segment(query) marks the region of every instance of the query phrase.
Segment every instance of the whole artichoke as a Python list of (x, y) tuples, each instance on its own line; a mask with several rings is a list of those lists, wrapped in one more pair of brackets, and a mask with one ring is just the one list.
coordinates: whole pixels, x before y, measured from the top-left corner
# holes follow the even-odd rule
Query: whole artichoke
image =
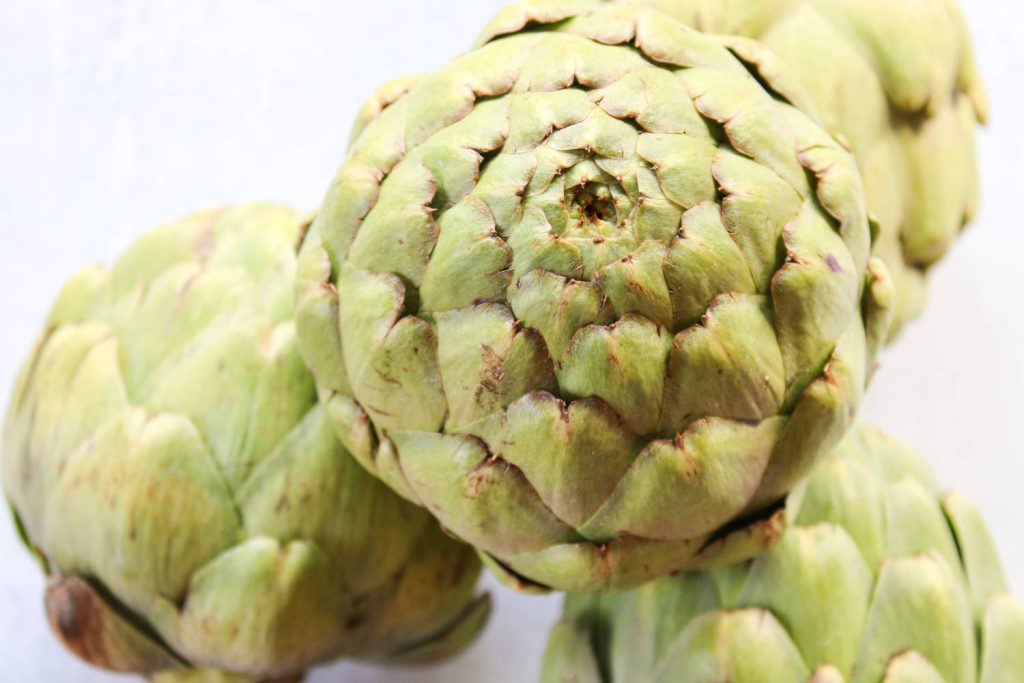
[(760, 40), (774, 55), (748, 40), (726, 39), (730, 47), (774, 86), (781, 79), (798, 81), (810, 98), (826, 128), (849, 144), (861, 167), (869, 210), (879, 226), (874, 253), (887, 262), (896, 290), (893, 337), (906, 321), (919, 313), (925, 299), (925, 274), (944, 255), (977, 208), (978, 188), (974, 141), (975, 127), (987, 117), (987, 106), (967, 30), (955, 0), (642, 0), (699, 29)]
[(430, 659), (452, 653), (471, 640), (487, 615), (488, 601), (473, 594), (480, 565), (472, 550), (448, 538), (426, 512), (402, 500), (366, 473), (337, 441), (297, 350), (292, 312), (296, 251), (309, 222), (301, 213), (276, 205), (254, 204), (196, 214), (148, 233), (111, 269), (83, 269), (64, 288), (18, 381), (3, 435), (3, 484), (23, 537), (50, 577), (45, 605), (56, 632), (75, 653), (97, 666), (152, 675), (156, 681), (237, 681), (288, 678), (337, 655), (387, 661)]
[(718, 570), (667, 577), (635, 591), (613, 596), (574, 595), (567, 598), (564, 620), (555, 627), (545, 656), (544, 683), (678, 682), (683, 683), (879, 683), (1018, 683), (1024, 679), (1024, 606), (1010, 595), (988, 532), (976, 509), (960, 495), (939, 496), (925, 464), (905, 447), (872, 428), (858, 427), (786, 502), (792, 524), (775, 547), (752, 562)]
[(301, 349), (343, 442), (364, 465), (405, 497), (430, 509), (447, 529), (476, 547), (504, 579), (519, 586), (588, 591), (627, 588), (685, 566), (748, 557), (774, 538), (770, 508), (838, 441), (852, 420), (877, 349), (886, 336), (891, 291), (883, 265), (869, 258), (870, 234), (860, 183), (852, 158), (812, 121), (763, 87), (720, 43), (647, 8), (582, 1), (513, 4), (494, 21), (475, 49), (435, 72), (387, 85), (363, 111), (349, 157), (334, 180), (301, 257), (296, 316)]

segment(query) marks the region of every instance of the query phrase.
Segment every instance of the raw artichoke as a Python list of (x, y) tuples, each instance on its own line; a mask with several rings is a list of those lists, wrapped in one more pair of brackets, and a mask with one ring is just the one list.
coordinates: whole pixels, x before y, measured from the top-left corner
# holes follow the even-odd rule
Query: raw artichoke
[(967, 30), (955, 0), (640, 0), (673, 15), (697, 29), (759, 39), (774, 55), (748, 40), (726, 39), (732, 49), (761, 73), (769, 84), (793, 78), (805, 89), (827, 129), (850, 145), (861, 167), (869, 210), (877, 222), (879, 234), (874, 251), (891, 270), (896, 293), (892, 335), (919, 312), (925, 300), (925, 272), (944, 255), (977, 208), (978, 188), (973, 131), (988, 113)]
[(774, 548), (752, 562), (709, 572), (691, 572), (661, 579), (638, 590), (614, 596), (573, 595), (567, 598), (565, 619), (555, 627), (545, 656), (544, 683), (680, 682), (691, 683), (879, 683), (1018, 683), (1024, 679), (1024, 606), (1010, 595), (990, 536), (976, 509), (960, 495), (939, 496), (925, 464), (905, 447), (873, 429), (858, 427), (786, 502), (792, 525)]
[(309, 221), (304, 215), (278, 205), (256, 204), (196, 214), (148, 233), (111, 269), (83, 269), (64, 288), (15, 389), (3, 436), (3, 484), (23, 537), (49, 575), (46, 604), (51, 623), (69, 649), (97, 666), (152, 675), (157, 682), (291, 680), (311, 665), (340, 655), (385, 661), (431, 659), (455, 652), (474, 637), (486, 616), (488, 601), (473, 594), (480, 567), (474, 552), (446, 536), (426, 512), (400, 499), (365, 472), (337, 441), (297, 350), (292, 315), (296, 253)]
[(455, 535), (474, 545), (505, 580), (526, 590), (547, 587), (584, 591), (623, 589), (686, 566), (749, 557), (773, 539), (770, 508), (842, 437), (860, 400), (875, 352), (886, 336), (891, 292), (883, 264), (870, 258), (870, 234), (860, 182), (852, 158), (807, 117), (768, 91), (720, 43), (645, 7), (542, 1), (511, 5), (491, 24), (477, 48), (433, 73), (391, 83), (363, 109), (350, 155), (335, 178), (301, 256), (296, 315), (300, 347), (342, 441), (367, 468), (408, 499), (426, 507)]

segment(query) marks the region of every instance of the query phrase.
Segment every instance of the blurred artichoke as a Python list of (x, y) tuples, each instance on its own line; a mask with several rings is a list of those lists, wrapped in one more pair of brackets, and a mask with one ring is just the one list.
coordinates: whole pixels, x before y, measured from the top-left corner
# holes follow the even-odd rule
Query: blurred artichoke
[(891, 336), (919, 312), (925, 300), (925, 273), (947, 250), (977, 209), (978, 189), (974, 141), (975, 126), (986, 119), (987, 106), (967, 30), (955, 0), (642, 0), (698, 29), (760, 40), (774, 55), (748, 40), (727, 38), (728, 45), (773, 85), (794, 78), (805, 89), (825, 127), (851, 147), (861, 167), (869, 210), (879, 226), (874, 253), (885, 261), (892, 274), (896, 295)]
[(544, 683), (680, 682), (691, 683), (879, 683), (1018, 683), (1024, 679), (1024, 606), (1009, 594), (989, 533), (975, 508), (959, 495), (939, 496), (925, 465), (907, 449), (875, 430), (860, 427), (790, 496), (786, 507), (793, 524), (774, 548), (752, 562), (718, 570), (667, 577), (635, 591), (613, 596), (574, 595), (567, 598), (565, 619), (555, 627), (544, 661)]
[(806, 116), (768, 91), (718, 42), (646, 7), (541, 1), (511, 5), (492, 23), (475, 50), (433, 73), (392, 83), (365, 107), (349, 156), (333, 183), (300, 259), (297, 316), (300, 347), (342, 441), (367, 468), (408, 499), (429, 508), (447, 529), (473, 545), (505, 580), (524, 589), (543, 587), (585, 591), (627, 588), (685, 566), (748, 558), (773, 540), (772, 506), (842, 437), (858, 405), (876, 351), (887, 334), (891, 291), (883, 265), (869, 258), (870, 234), (860, 182), (852, 158)]
[(292, 306), (297, 247), (309, 222), (303, 215), (281, 206), (257, 204), (196, 214), (148, 233), (110, 270), (97, 267), (79, 272), (64, 288), (15, 389), (3, 436), (3, 484), (26, 544), (34, 550), (50, 577), (46, 605), (52, 625), (70, 650), (99, 667), (144, 673), (161, 682), (293, 679), (311, 665), (339, 656), (386, 661), (429, 659), (453, 653), (473, 638), (487, 615), (488, 601), (473, 594), (480, 564), (470, 549), (446, 537), (425, 511), (407, 503), (369, 476), (341, 446), (317, 401), (313, 382), (296, 351)]

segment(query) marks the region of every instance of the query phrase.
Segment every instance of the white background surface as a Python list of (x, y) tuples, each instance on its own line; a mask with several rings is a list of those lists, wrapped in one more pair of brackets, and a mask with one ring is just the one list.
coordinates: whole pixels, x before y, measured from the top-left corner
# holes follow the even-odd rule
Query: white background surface
[[(350, 123), (359, 104), (385, 79), (435, 66), (466, 47), (502, 0), (260, 1), (88, 0), (0, 1), (0, 388), (5, 400), (16, 371), (64, 278), (86, 262), (113, 260), (143, 229), (202, 207), (264, 197), (314, 209), (341, 158)], [(981, 216), (933, 278), (930, 308), (884, 356), (864, 413), (929, 456), (941, 483), (969, 494), (987, 513), (1015, 588), (1024, 592), (1024, 466), (1020, 437), (1024, 422), (1024, 228), (1018, 214), (1024, 193), (1024, 8), (1007, 0), (969, 0), (966, 8), (992, 101), (993, 121), (982, 137), (985, 203)], [(485, 635), (465, 656), (450, 664), (413, 673), (344, 664), (316, 672), (311, 681), (426, 683), (484, 681), (506, 683), (536, 680), (546, 632), (558, 613), (558, 598), (523, 598), (493, 585), (498, 610)], [(126, 680), (87, 668), (62, 650), (48, 632), (41, 607), (42, 578), (5, 519), (0, 519), (0, 661), (15, 682), (100, 682)]]

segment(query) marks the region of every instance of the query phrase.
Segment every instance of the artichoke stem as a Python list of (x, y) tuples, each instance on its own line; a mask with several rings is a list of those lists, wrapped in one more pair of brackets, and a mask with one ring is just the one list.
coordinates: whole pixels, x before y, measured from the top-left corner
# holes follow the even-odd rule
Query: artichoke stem
[(163, 669), (182, 667), (182, 661), (151, 636), (141, 631), (104, 598), (100, 591), (83, 578), (57, 575), (48, 581), (45, 593), (45, 607), (51, 628), (68, 650), (94, 666), (120, 672), (132, 672), (146, 674)]

